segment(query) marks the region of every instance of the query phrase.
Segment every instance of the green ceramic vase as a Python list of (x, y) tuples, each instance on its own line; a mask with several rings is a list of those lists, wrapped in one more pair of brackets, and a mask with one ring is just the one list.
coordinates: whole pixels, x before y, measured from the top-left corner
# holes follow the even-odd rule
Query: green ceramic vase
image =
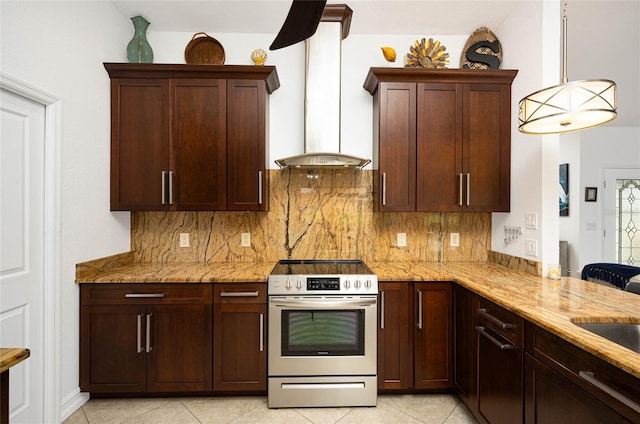
[(150, 23), (147, 20), (140, 16), (130, 18), (134, 26), (134, 36), (127, 46), (127, 56), (129, 63), (153, 63), (153, 51), (146, 37), (146, 32)]

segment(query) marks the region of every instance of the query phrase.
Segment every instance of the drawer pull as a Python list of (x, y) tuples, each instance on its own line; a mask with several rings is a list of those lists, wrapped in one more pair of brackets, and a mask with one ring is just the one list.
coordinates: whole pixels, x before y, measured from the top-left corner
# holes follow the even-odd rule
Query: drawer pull
[(259, 295), (259, 291), (254, 291), (252, 292), (222, 292), (220, 293), (220, 297), (258, 297)]
[(479, 315), (489, 320), (503, 329), (507, 329), (516, 328), (515, 324), (510, 323), (506, 323), (502, 321), (494, 316), (490, 314), (486, 308), (479, 308), (478, 311)]
[(518, 346), (509, 343), (505, 344), (500, 341), (491, 335), (487, 332), (485, 327), (479, 326), (475, 328), (477, 329), (477, 331), (502, 350), (509, 350), (518, 349)]
[(586, 381), (596, 387), (600, 389), (636, 412), (640, 413), (640, 404), (639, 404), (622, 393), (606, 384), (595, 377), (595, 373), (591, 371), (579, 371), (579, 376)]
[(163, 298), (165, 297), (165, 293), (147, 293), (149, 294), (143, 293), (126, 293), (124, 298)]
[(382, 206), (386, 206), (386, 173), (382, 173)]

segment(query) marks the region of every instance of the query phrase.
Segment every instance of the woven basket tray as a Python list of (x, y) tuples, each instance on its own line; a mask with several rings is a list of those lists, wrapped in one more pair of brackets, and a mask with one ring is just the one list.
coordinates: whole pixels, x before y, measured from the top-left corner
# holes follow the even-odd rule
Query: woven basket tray
[(224, 64), (225, 60), (225, 53), (223, 47), (217, 40), (203, 32), (199, 32), (194, 34), (191, 40), (187, 45), (185, 49), (185, 62), (188, 64)]

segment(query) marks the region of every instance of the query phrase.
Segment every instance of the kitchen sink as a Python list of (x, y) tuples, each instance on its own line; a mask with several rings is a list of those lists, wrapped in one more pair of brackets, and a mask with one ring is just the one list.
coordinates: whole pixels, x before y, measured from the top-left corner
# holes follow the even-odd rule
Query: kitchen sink
[(573, 323), (576, 325), (591, 332), (638, 353), (640, 353), (640, 324), (630, 323)]

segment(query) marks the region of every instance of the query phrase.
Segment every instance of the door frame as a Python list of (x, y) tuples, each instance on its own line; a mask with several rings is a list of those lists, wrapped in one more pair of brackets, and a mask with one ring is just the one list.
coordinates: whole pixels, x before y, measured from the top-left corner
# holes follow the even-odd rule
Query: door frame
[(43, 256), (43, 273), (44, 277), (43, 288), (43, 319), (44, 323), (43, 334), (44, 361), (43, 386), (43, 415), (46, 422), (57, 422), (60, 418), (60, 391), (59, 387), (60, 377), (60, 278), (61, 262), (60, 231), (61, 226), (60, 211), (60, 178), (61, 148), (61, 100), (55, 96), (36, 87), (0, 71), (0, 89), (7, 91), (40, 104), (45, 107), (44, 165)]
[(610, 231), (606, 235), (605, 230), (610, 228), (606, 225), (610, 224), (611, 215), (609, 212), (612, 206), (606, 202), (611, 199), (611, 195), (615, 200), (615, 186), (606, 186), (607, 177), (617, 180), (620, 177), (630, 177), (635, 179), (635, 175), (640, 173), (640, 167), (636, 166), (626, 166), (604, 167), (602, 172), (603, 190), (601, 211), (602, 231), (602, 249), (600, 257), (603, 262), (613, 262), (617, 263), (618, 257), (614, 260), (610, 260), (611, 256), (607, 249), (615, 245), (617, 236), (614, 231)]

